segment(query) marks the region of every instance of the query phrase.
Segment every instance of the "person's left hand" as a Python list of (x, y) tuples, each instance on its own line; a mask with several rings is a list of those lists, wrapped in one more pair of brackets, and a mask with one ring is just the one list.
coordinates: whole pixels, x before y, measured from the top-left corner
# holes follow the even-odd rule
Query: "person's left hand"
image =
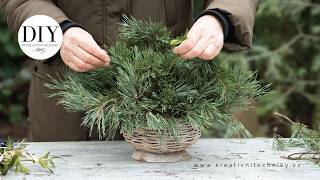
[(224, 39), (223, 28), (221, 24), (218, 19), (211, 15), (206, 15), (199, 18), (194, 24), (190, 30), (187, 35), (187, 39), (182, 42), (178, 47), (174, 48), (173, 52), (185, 59), (190, 59), (196, 57), (206, 60), (210, 60), (217, 56), (220, 52), (223, 46)]

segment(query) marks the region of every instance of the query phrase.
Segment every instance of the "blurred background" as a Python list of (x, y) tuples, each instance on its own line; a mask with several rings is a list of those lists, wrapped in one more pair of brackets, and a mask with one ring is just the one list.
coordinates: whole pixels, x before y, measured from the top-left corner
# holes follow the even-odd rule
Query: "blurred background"
[[(253, 102), (256, 107), (255, 111), (240, 112), (234, 115), (238, 117), (254, 136), (264, 136), (271, 137), (275, 131), (279, 134), (286, 137), (290, 134), (290, 125), (276, 118), (273, 113), (278, 112), (287, 116), (294, 121), (299, 121), (316, 130), (320, 130), (320, 0), (261, 0), (257, 14), (254, 32), (254, 45), (252, 49), (248, 51), (232, 53), (223, 53), (219, 55), (218, 62), (224, 67), (229, 68), (235, 65), (258, 72), (258, 79), (264, 84), (272, 84), (270, 95)], [(29, 83), (31, 76), (27, 63), (23, 54), (20, 50), (17, 44), (17, 36), (9, 31), (4, 18), (0, 14), (0, 138), (4, 138), (9, 136), (15, 139), (19, 139), (27, 136), (28, 132), (27, 99)], [(226, 126), (218, 126), (208, 132), (207, 136), (214, 137), (229, 137), (233, 135), (232, 131)], [(201, 0), (194, 0), (195, 16), (198, 14), (201, 8)]]

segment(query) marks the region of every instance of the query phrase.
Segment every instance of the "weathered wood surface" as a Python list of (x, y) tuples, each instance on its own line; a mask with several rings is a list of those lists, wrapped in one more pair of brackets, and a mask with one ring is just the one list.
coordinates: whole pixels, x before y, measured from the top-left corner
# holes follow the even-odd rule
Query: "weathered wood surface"
[[(32, 180), (43, 179), (75, 180), (90, 179), (114, 179), (137, 180), (143, 180), (158, 179), (162, 180), (179, 179), (198, 179), (202, 180), (207, 179), (240, 180), (254, 180), (258, 179), (263, 180), (320, 180), (320, 167), (308, 161), (294, 161), (280, 158), (281, 155), (287, 155), (291, 152), (276, 152), (272, 151), (272, 139), (255, 138), (257, 139), (200, 139), (188, 152), (194, 157), (190, 161), (171, 163), (149, 163), (136, 161), (131, 158), (134, 149), (127, 143), (118, 141), (110, 142), (51, 142), (29, 143), (29, 150), (40, 156), (45, 152), (50, 151), (55, 155), (63, 157), (67, 162), (61, 161), (56, 162), (56, 168), (53, 175), (41, 170), (37, 165), (31, 165), (31, 175), (16, 174), (12, 171), (5, 177), (1, 178), (5, 180), (28, 179)], [(273, 167), (269, 164), (274, 164), (279, 167)], [(222, 167), (226, 165), (234, 167)]]

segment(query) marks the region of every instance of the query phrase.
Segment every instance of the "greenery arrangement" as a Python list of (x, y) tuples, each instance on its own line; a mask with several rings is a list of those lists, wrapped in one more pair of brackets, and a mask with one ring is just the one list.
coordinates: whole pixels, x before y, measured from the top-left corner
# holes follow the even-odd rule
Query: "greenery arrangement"
[(275, 133), (274, 135), (273, 144), (273, 148), (276, 150), (287, 150), (294, 147), (301, 147), (309, 150), (302, 152), (293, 153), (289, 155), (284, 157), (285, 158), (293, 160), (309, 160), (315, 162), (315, 163), (320, 165), (320, 131), (313, 130), (308, 128), (306, 125), (296, 122), (294, 122), (287, 117), (281, 114), (277, 113), (275, 113), (276, 116), (281, 118), (284, 119), (291, 124), (292, 130), (292, 134), (290, 138), (283, 138), (279, 135)]
[[(306, 124), (314, 129), (319, 129), (320, 117), (320, 93), (319, 89), (320, 85), (319, 67), (320, 47), (320, 26), (319, 22), (320, 14), (320, 5), (319, 0), (264, 0), (259, 2), (259, 9), (256, 16), (254, 34), (254, 44), (252, 50), (240, 53), (224, 53), (220, 54), (217, 63), (227, 69), (231, 68), (235, 65), (247, 69), (259, 72), (258, 80), (264, 84), (268, 84), (273, 83), (270, 89), (278, 91), (260, 99), (257, 105), (257, 110), (259, 117), (259, 121), (257, 131), (262, 132), (261, 135), (272, 136), (273, 132), (272, 128), (280, 128), (282, 137), (290, 135), (286, 124), (283, 124), (275, 119), (272, 114), (275, 111), (288, 115), (294, 121), (299, 119), (301, 123)], [(11, 33), (7, 26), (4, 18), (0, 14), (0, 47), (1, 45), (0, 54), (1, 59), (0, 64), (0, 122), (7, 122), (19, 124), (27, 121), (27, 109), (26, 105), (28, 84), (30, 80), (30, 74), (26, 75), (26, 69), (22, 66), (25, 59), (18, 46), (15, 34)], [(228, 132), (233, 131), (227, 126), (219, 126), (209, 131), (216, 136), (230, 137)], [(203, 8), (203, 0), (198, 0), (194, 2), (194, 16), (196, 17)], [(4, 137), (8, 135), (3, 130), (0, 134)]]
[(9, 141), (6, 143), (0, 143), (0, 176), (2, 176), (6, 175), (11, 168), (14, 168), (16, 173), (19, 172), (27, 174), (29, 173), (29, 169), (21, 163), (26, 161), (39, 164), (42, 168), (48, 170), (49, 172), (53, 172), (51, 168), (54, 168), (54, 164), (53, 160), (60, 157), (55, 156), (51, 156), (49, 152), (39, 158), (32, 155), (26, 150), (27, 145), (23, 142), (13, 143)]
[(134, 129), (144, 128), (158, 131), (159, 135), (164, 132), (178, 138), (177, 123), (189, 123), (195, 128), (204, 131), (218, 122), (236, 129), (243, 129), (243, 125), (232, 117), (232, 112), (250, 108), (250, 100), (265, 93), (267, 86), (262, 86), (255, 80), (256, 74), (246, 70), (244, 71), (236, 67), (228, 70), (218, 66), (216, 61), (205, 61), (198, 59), (184, 60), (173, 53), (170, 42), (176, 44), (176, 40), (172, 41), (169, 30), (163, 25), (159, 23), (145, 22), (126, 17), (126, 22), (120, 25), (119, 41), (112, 47), (108, 49), (112, 60), (111, 66), (85, 73), (68, 72), (58, 79), (53, 79), (52, 83), (45, 85), (50, 88), (57, 90), (51, 97), (56, 96), (60, 97), (59, 103), (65, 106), (66, 110), (86, 112), (82, 124), (92, 129), (96, 127), (101, 138), (112, 138), (118, 128), (130, 132)]

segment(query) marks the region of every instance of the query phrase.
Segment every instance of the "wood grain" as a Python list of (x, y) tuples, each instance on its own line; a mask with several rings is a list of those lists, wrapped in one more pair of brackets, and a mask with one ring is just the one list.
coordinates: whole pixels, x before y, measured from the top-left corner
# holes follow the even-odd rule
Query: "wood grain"
[[(31, 175), (16, 174), (12, 171), (2, 179), (7, 180), (27, 179), (34, 180), (40, 179), (43, 180), (49, 179), (70, 180), (74, 179), (78, 180), (87, 179), (110, 179), (143, 180), (157, 179), (162, 180), (183, 179), (202, 179), (245, 180), (301, 180), (305, 179), (312, 180), (320, 180), (320, 167), (308, 161), (294, 161), (280, 158), (281, 155), (287, 155), (291, 152), (272, 152), (272, 139), (257, 138), (244, 140), (234, 139), (201, 139), (189, 149), (189, 153), (193, 158), (189, 161), (170, 163), (150, 163), (133, 160), (131, 156), (134, 150), (129, 144), (123, 141), (103, 142), (39, 142), (29, 143), (29, 150), (40, 156), (45, 152), (50, 151), (55, 155), (61, 156), (66, 162), (60, 160), (56, 162), (56, 167), (54, 174), (50, 174), (35, 165), (27, 164), (31, 171)], [(299, 151), (299, 148), (293, 151)]]

